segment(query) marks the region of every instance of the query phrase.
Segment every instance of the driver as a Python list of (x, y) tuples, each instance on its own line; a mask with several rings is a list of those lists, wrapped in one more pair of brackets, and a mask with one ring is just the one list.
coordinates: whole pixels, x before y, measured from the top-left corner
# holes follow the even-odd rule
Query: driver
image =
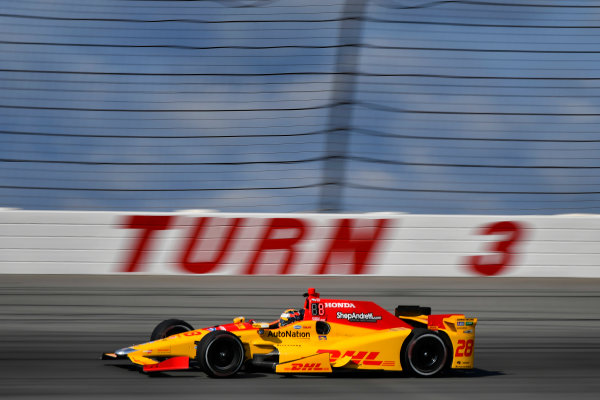
[(301, 308), (299, 312), (297, 309), (287, 309), (281, 314), (280, 318), (270, 323), (256, 323), (261, 325), (262, 328), (275, 329), (283, 327), (291, 323), (298, 321), (303, 321), (304, 317), (305, 310)]
[(303, 320), (303, 316), (302, 313), (295, 309), (286, 309), (281, 315), (279, 319), (279, 327), (282, 327), (294, 322)]

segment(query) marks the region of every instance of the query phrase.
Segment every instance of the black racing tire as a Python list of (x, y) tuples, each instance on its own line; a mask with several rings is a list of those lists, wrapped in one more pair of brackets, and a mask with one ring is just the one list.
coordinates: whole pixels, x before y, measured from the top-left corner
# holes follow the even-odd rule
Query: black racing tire
[(197, 344), (197, 351), (196, 360), (199, 364), (202, 370), (208, 375), (215, 378), (226, 378), (235, 375), (241, 368), (245, 359), (245, 353), (243, 345), (239, 338), (235, 335), (226, 331), (214, 331), (205, 335)]
[(403, 346), (402, 363), (407, 372), (414, 376), (421, 377), (431, 377), (437, 375), (447, 367), (449, 354), (447, 342), (436, 332), (424, 329), (415, 329), (406, 346)]
[(182, 320), (176, 319), (169, 319), (163, 321), (156, 326), (152, 332), (150, 337), (150, 341), (160, 340), (173, 335), (194, 330), (194, 328), (188, 323)]

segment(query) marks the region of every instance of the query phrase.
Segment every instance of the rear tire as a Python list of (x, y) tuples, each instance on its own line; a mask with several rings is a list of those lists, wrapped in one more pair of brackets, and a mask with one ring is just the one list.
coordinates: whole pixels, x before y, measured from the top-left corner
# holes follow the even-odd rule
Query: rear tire
[(405, 349), (402, 359), (403, 367), (410, 373), (415, 376), (422, 377), (429, 377), (437, 375), (447, 366), (448, 352), (448, 346), (441, 336), (432, 331), (421, 329), (415, 330)]
[(197, 345), (197, 351), (196, 360), (207, 375), (216, 378), (224, 378), (233, 376), (239, 371), (243, 364), (245, 358), (245, 354), (243, 344), (237, 336), (227, 331), (214, 331), (205, 335)]
[(186, 322), (182, 320), (176, 319), (170, 319), (163, 321), (156, 326), (151, 334), (150, 341), (160, 340), (173, 335), (194, 330), (192, 326)]

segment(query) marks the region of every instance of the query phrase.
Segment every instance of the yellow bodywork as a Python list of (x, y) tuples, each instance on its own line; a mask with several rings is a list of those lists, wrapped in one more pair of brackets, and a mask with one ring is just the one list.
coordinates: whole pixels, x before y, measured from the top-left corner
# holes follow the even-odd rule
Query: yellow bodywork
[[(330, 329), (327, 333), (317, 333), (317, 321), (308, 320), (296, 322), (281, 328), (269, 329), (243, 322), (243, 319), (236, 319), (234, 324), (227, 325), (227, 328), (218, 327), (185, 332), (152, 342), (131, 346), (132, 351), (126, 355), (133, 363), (145, 366), (155, 365), (170, 357), (186, 357), (192, 361), (196, 356), (198, 343), (208, 332), (217, 329), (227, 330), (239, 337), (244, 347), (246, 360), (251, 360), (257, 355), (278, 354), (278, 362), (275, 368), (277, 373), (327, 373), (336, 368), (398, 371), (402, 371), (401, 353), (403, 345), (412, 332), (412, 328), (398, 327), (379, 330), (332, 322), (327, 323)], [(452, 357), (451, 368), (460, 369), (473, 368), (475, 327), (478, 319), (467, 318), (463, 315), (452, 315), (439, 318), (437, 324), (431, 325), (427, 315), (402, 318), (429, 326), (430, 330), (440, 332), (451, 344), (449, 351)]]

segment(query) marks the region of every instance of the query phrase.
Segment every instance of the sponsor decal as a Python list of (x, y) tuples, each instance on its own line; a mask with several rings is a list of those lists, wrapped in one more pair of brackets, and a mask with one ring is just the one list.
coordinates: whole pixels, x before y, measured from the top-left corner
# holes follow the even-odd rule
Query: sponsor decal
[(467, 321), (466, 324), (466, 326), (472, 326), (473, 325), (473, 321)]
[(300, 325), (294, 325), (293, 328), (297, 330), (302, 329), (302, 326)]
[(350, 322), (366, 322), (375, 323), (380, 320), (381, 320), (382, 316), (374, 316), (373, 313), (349, 313), (337, 312), (337, 319), (344, 319)]
[(327, 369), (322, 367), (321, 368), (321, 363), (293, 363), (292, 362), (290, 371), (322, 371)]
[(199, 331), (191, 331), (187, 332), (185, 332), (184, 331), (183, 336), (198, 336), (203, 335), (203, 332)]
[[(320, 349), (316, 351), (318, 354), (323, 353), (329, 353), (330, 357), (330, 362), (335, 363), (339, 359), (345, 357), (350, 357), (355, 364), (373, 366), (380, 366), (385, 362), (378, 360), (379, 352), (357, 351), (351, 350), (347, 351), (342, 355), (341, 351), (335, 350)], [(389, 366), (390, 361), (385, 361)]]
[(466, 330), (464, 332), (465, 334), (469, 334), (473, 333), (473, 330), (471, 329)]
[(283, 338), (310, 338), (310, 332), (305, 332), (291, 331), (287, 330), (289, 331), (268, 331), (267, 337)]
[(327, 340), (327, 336), (323, 335), (319, 335), (318, 338), (320, 340)]
[(356, 308), (356, 307), (353, 303), (347, 302), (325, 302), (322, 304), (324, 304), (326, 308)]
[(211, 327), (207, 329), (212, 332), (212, 331), (216, 331), (216, 328), (215, 327)]
[(457, 326), (462, 327), (460, 326), (465, 326), (465, 321), (458, 321), (457, 324)]

